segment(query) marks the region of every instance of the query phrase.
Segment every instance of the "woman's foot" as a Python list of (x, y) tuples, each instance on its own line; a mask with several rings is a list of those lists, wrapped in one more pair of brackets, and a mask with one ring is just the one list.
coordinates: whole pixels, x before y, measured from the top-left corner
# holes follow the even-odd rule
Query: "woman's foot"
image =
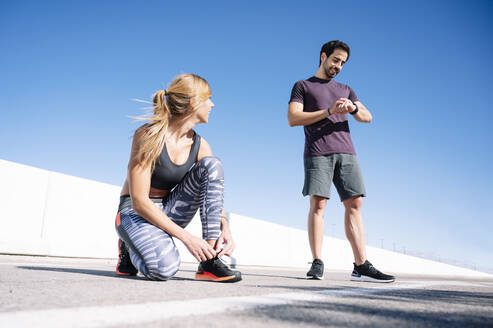
[(200, 263), (197, 271), (195, 277), (198, 280), (203, 280), (219, 282), (236, 282), (242, 280), (241, 272), (231, 270), (220, 258), (216, 257), (214, 258)]
[(135, 276), (137, 274), (138, 270), (135, 268), (130, 259), (130, 255), (128, 251), (124, 242), (120, 239), (119, 238), (118, 245), (119, 253), (119, 257), (118, 262), (116, 268), (116, 273), (119, 275), (131, 276)]

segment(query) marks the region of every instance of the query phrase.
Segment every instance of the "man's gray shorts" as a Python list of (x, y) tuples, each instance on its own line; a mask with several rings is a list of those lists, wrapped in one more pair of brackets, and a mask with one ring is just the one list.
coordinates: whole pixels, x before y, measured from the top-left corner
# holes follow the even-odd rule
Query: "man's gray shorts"
[(342, 201), (350, 197), (357, 196), (365, 196), (366, 192), (359, 164), (355, 155), (349, 154), (330, 154), (330, 155), (307, 157), (304, 158), (304, 162), (305, 178), (303, 190), (302, 192), (304, 196), (311, 195), (315, 195), (330, 198), (331, 186), (332, 181), (336, 187), (341, 200)]

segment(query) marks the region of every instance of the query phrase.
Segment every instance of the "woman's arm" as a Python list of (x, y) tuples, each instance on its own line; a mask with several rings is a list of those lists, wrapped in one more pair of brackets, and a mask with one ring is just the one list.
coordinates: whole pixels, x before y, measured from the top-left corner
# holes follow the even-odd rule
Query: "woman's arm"
[[(221, 224), (221, 234), (217, 241), (216, 240), (215, 249), (216, 253), (220, 256), (225, 255), (230, 255), (233, 253), (235, 246), (229, 226), (227, 220), (227, 216), (223, 207), (222, 213)], [(203, 138), (201, 138), (201, 142), (198, 155), (198, 161), (205, 157), (213, 156), (212, 150), (208, 142)], [(222, 248), (223, 244), (226, 244), (224, 248)]]
[(205, 157), (213, 156), (211, 147), (210, 146), (208, 142), (202, 137), (201, 136), (200, 145), (200, 146), (197, 158), (198, 161)]
[[(226, 255), (231, 256), (235, 248), (235, 244), (228, 224), (227, 217), (224, 208), (222, 212), (221, 227), (222, 232), (215, 246), (215, 250), (218, 254), (218, 256)], [(226, 247), (221, 248), (224, 243)]]
[(152, 173), (150, 165), (145, 165), (139, 162), (136, 156), (138, 148), (140, 144), (141, 136), (141, 131), (137, 130), (134, 136), (132, 147), (131, 156), (128, 168), (128, 179), (130, 195), (132, 200), (132, 207), (137, 213), (149, 222), (172, 236), (177, 238), (183, 242), (191, 253), (197, 260), (202, 261), (213, 258), (216, 255), (214, 249), (208, 245), (205, 241), (200, 238), (194, 236), (176, 224), (161, 210), (149, 199), (150, 182)]

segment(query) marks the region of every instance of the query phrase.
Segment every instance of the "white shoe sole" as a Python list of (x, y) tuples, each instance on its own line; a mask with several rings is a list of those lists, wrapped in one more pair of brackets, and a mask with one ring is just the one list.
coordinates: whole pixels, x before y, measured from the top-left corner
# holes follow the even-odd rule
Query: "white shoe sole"
[(318, 280), (323, 280), (324, 278), (324, 276), (319, 277), (317, 276), (307, 276), (306, 279), (309, 280), (315, 280), (313, 279)]
[(395, 281), (395, 279), (387, 280), (383, 280), (377, 279), (367, 276), (362, 275), (359, 277), (351, 276), (350, 279), (352, 281), (367, 282), (386, 283), (390, 283)]

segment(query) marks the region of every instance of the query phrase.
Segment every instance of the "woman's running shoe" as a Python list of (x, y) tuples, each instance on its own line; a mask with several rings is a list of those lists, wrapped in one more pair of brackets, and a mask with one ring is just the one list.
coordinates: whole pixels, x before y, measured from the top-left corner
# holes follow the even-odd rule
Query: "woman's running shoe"
[(118, 262), (116, 268), (116, 273), (119, 275), (131, 276), (135, 276), (137, 274), (138, 270), (135, 268), (130, 259), (130, 255), (124, 242), (120, 239), (119, 238), (118, 245), (119, 253), (119, 257)]
[(216, 257), (215, 258), (199, 263), (198, 269), (194, 277), (198, 280), (204, 280), (218, 282), (236, 282), (242, 280), (241, 272), (231, 270), (220, 258)]

